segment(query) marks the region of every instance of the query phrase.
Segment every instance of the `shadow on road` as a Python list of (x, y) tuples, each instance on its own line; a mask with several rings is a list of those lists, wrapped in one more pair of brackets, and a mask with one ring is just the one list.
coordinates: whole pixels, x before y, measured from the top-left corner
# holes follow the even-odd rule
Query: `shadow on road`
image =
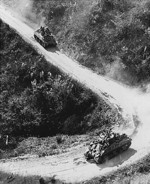
[[(108, 160), (103, 164), (97, 164), (97, 165), (100, 169), (100, 170), (108, 167), (112, 167), (119, 166), (125, 162), (125, 161), (129, 160), (129, 158), (133, 156), (137, 151), (131, 148), (128, 149), (128, 150), (117, 156), (109, 160)], [(96, 163), (92, 160), (91, 160), (87, 162), (94, 164), (92, 163)]]
[(57, 46), (55, 47), (49, 47), (45, 49), (50, 52), (54, 52), (54, 53), (58, 51), (60, 51), (60, 50)]
[(102, 169), (108, 167), (112, 167), (119, 166), (125, 162), (125, 161), (129, 160), (129, 158), (133, 156), (137, 151), (131, 148), (128, 149), (128, 150), (119, 155), (115, 157), (110, 160), (109, 160), (105, 163), (101, 165), (99, 165), (97, 166), (101, 168), (99, 169)]

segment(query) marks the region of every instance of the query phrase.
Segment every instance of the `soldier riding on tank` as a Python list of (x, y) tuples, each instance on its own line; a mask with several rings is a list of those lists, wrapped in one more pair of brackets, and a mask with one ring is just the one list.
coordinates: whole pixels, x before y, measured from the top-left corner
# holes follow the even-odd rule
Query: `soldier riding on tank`
[(34, 32), (34, 37), (36, 41), (37, 39), (37, 43), (38, 42), (45, 48), (49, 46), (54, 47), (58, 44), (57, 43), (54, 36), (51, 32), (48, 27), (44, 27), (42, 25), (39, 29)]
[(84, 154), (86, 159), (88, 160), (93, 159), (97, 163), (101, 163), (105, 162), (106, 159), (110, 159), (114, 157), (122, 152), (126, 150), (130, 147), (131, 143), (131, 138), (130, 138), (125, 134), (119, 135), (121, 134), (115, 133), (111, 130), (105, 130), (105, 131), (101, 133), (99, 138), (98, 141), (93, 141), (90, 145), (88, 151)]

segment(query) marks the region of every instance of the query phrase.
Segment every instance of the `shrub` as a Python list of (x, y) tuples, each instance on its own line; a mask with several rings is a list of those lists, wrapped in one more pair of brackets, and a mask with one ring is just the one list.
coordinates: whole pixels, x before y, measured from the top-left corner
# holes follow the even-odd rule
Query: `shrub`
[[(45, 10), (43, 14), (46, 18), (46, 23), (53, 31), (57, 38), (59, 42), (59, 47), (63, 49), (67, 54), (76, 59), (81, 63), (101, 74), (105, 74), (109, 73), (109, 69), (117, 59), (114, 58), (119, 57), (119, 62), (123, 63), (124, 67), (123, 72), (127, 74), (123, 76), (118, 77), (117, 79), (125, 82), (128, 84), (138, 84), (145, 81), (145, 80), (149, 81), (150, 79), (148, 72), (149, 71), (147, 61), (144, 66), (141, 64), (144, 59), (141, 58), (144, 53), (139, 53), (139, 47), (145, 47), (145, 42), (143, 38), (146, 30), (149, 26), (149, 0), (145, 1), (119, 0), (109, 0), (93, 1), (85, 0), (79, 1), (75, 0), (74, 2), (71, 0), (68, 1), (64, 0), (53, 1), (44, 0), (44, 5), (39, 1), (34, 4), (34, 8), (39, 12), (42, 8)], [(132, 76), (132, 81), (129, 81), (125, 76), (128, 75)], [(126, 48), (129, 50), (126, 52), (122, 51)], [(150, 39), (147, 34), (146, 39)], [(131, 52), (134, 48), (135, 52)]]
[[(51, 136), (62, 133), (67, 134), (78, 134), (85, 133), (89, 128), (89, 127), (86, 121), (86, 117), (94, 116), (92, 115), (98, 104), (99, 98), (89, 90), (85, 89), (75, 81), (70, 79), (45, 61), (43, 57), (39, 56), (31, 46), (27, 44), (12, 30), (3, 24), (1, 31), (5, 36), (1, 38), (5, 43), (1, 51), (2, 56), (3, 56), (0, 64), (2, 65), (0, 73), (1, 91), (0, 99), (2, 103), (1, 114), (1, 120), (0, 127), (1, 133), (10, 135), (27, 137), (32, 136)], [(6, 39), (11, 33), (14, 35), (10, 45), (8, 39)], [(58, 139), (58, 143), (62, 141), (59, 137)], [(5, 49), (6, 45), (9, 46), (7, 50)], [(111, 123), (109, 119), (107, 123)], [(93, 121), (90, 122), (94, 125)]]
[(57, 145), (55, 144), (54, 143), (51, 147), (51, 149), (57, 149)]
[(59, 134), (59, 135), (56, 136), (56, 140), (58, 144), (60, 144), (64, 141), (63, 136)]

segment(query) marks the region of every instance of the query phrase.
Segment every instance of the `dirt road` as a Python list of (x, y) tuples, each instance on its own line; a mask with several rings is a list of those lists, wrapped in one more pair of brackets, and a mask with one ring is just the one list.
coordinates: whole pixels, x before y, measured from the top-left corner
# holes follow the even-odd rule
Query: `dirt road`
[(41, 158), (35, 157), (18, 159), (14, 159), (2, 161), (0, 163), (0, 170), (24, 176), (29, 176), (33, 175), (46, 176), (51, 177), (55, 175), (55, 178), (67, 182), (79, 182), (87, 180), (92, 178), (95, 177), (101, 176), (110, 172), (117, 170), (117, 169), (133, 163), (141, 157), (147, 154), (150, 147), (145, 147), (139, 149), (132, 145), (131, 148), (117, 157), (108, 161), (104, 164), (100, 165), (96, 165), (95, 163), (89, 163), (85, 161), (83, 154), (84, 153), (86, 149), (83, 145), (71, 149), (73, 150), (70, 151), (70, 152), (58, 155), (53, 156), (49, 156)]
[[(1, 170), (22, 175), (32, 175), (51, 176), (56, 175), (56, 178), (69, 182), (75, 182), (84, 181), (94, 177), (102, 175), (119, 168), (132, 163), (148, 153), (150, 149), (150, 137), (148, 133), (146, 134), (146, 130), (148, 130), (149, 125), (148, 123), (150, 119), (149, 114), (150, 104), (147, 103), (150, 98), (149, 96), (141, 96), (137, 91), (121, 85), (116, 82), (104, 77), (98, 75), (94, 73), (90, 70), (82, 66), (77, 62), (73, 61), (56, 49), (54, 50), (46, 50), (34, 40), (33, 36), (34, 30), (26, 24), (12, 15), (9, 11), (2, 6), (0, 6), (0, 18), (18, 32), (25, 40), (33, 45), (34, 48), (46, 58), (46, 60), (59, 68), (73, 78), (78, 81), (82, 84), (89, 88), (103, 98), (108, 104), (117, 108), (120, 107), (124, 110), (125, 115), (127, 115), (130, 121), (130, 124), (133, 125), (132, 116), (136, 112), (144, 126), (140, 130), (138, 135), (134, 139), (131, 148), (126, 152), (113, 159), (102, 165), (98, 165), (86, 162), (83, 156), (83, 154), (86, 148), (82, 144), (78, 147), (73, 148), (67, 153), (59, 155), (40, 158), (35, 157), (22, 160), (23, 159), (13, 160), (15, 159), (10, 160), (0, 161), (0, 170)], [(134, 129), (134, 125), (131, 128), (132, 132)], [(148, 136), (143, 136), (144, 132), (146, 135)]]
[[(45, 50), (40, 44), (36, 42), (33, 36), (34, 34), (34, 30), (26, 24), (20, 20), (15, 17), (8, 11), (2, 6), (0, 6), (0, 18), (18, 32), (22, 37), (24, 39), (28, 42), (32, 44), (35, 49), (46, 58), (47, 61), (51, 63), (70, 76), (74, 79), (78, 81), (82, 84), (89, 88), (103, 98), (110, 106), (118, 108), (118, 106), (122, 107), (122, 105), (124, 110), (125, 110), (126, 102), (126, 98), (123, 103), (122, 98), (125, 94), (128, 89), (118, 84), (117, 83), (106, 78), (98, 75), (90, 70), (82, 66), (76, 61), (74, 61), (63, 54), (58, 50), (57, 49), (49, 50)], [(129, 106), (126, 109), (128, 112)], [(130, 112), (127, 113), (130, 114)]]

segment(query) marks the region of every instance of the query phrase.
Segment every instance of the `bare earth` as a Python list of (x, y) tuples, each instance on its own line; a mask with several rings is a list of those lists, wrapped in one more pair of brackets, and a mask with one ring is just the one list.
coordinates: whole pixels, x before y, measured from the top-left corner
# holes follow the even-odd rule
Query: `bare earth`
[[(150, 147), (149, 141), (150, 139), (149, 133), (143, 140), (141, 134), (140, 130), (136, 137), (133, 138), (133, 142), (130, 149), (117, 157), (108, 161), (107, 163), (101, 165), (97, 165), (93, 163), (86, 162), (83, 155), (86, 149), (86, 147), (82, 145), (72, 148), (68, 153), (40, 158), (36, 157), (36, 156), (24, 158), (20, 158), (5, 160), (0, 160), (0, 170), (3, 171), (14, 173), (22, 175), (30, 175), (51, 176), (56, 175), (56, 178), (60, 179), (67, 182), (78, 182), (88, 180), (94, 177), (103, 175), (115, 170), (126, 165), (130, 164), (149, 153)], [(89, 88), (100, 96), (110, 105), (118, 108), (119, 107), (123, 108), (125, 115), (128, 115), (130, 122), (131, 127), (130, 128), (131, 131), (125, 133), (131, 134), (134, 130), (134, 125), (132, 119), (132, 115), (136, 112), (139, 116), (139, 118), (144, 125), (141, 129), (145, 132), (147, 130), (148, 126), (147, 122), (149, 121), (150, 107), (149, 103), (144, 109), (142, 108), (148, 100), (150, 96), (142, 97), (136, 91), (121, 85), (107, 78), (98, 75), (94, 73), (90, 70), (82, 66), (77, 62), (72, 60), (57, 50), (46, 50), (33, 39), (34, 30), (25, 23), (14, 16), (7, 9), (0, 5), (0, 18), (14, 29), (21, 35), (23, 39), (32, 44), (38, 52), (42, 54), (46, 59), (46, 60), (59, 68), (70, 76), (84, 85)], [(140, 102), (140, 106), (136, 105)], [(142, 111), (142, 114), (138, 113)]]
[(82, 145), (71, 149), (70, 152), (58, 155), (39, 158), (35, 156), (29, 157), (25, 157), (6, 160), (1, 160), (0, 165), (0, 170), (3, 171), (21, 175), (24, 176), (28, 176), (35, 175), (51, 177), (55, 175), (56, 179), (59, 179), (66, 182), (79, 182), (87, 180), (92, 178), (95, 177), (101, 176), (108, 173), (116, 170), (126, 165), (131, 164), (142, 156), (148, 154), (148, 149), (150, 149), (150, 147), (140, 148), (139, 150), (135, 147), (133, 146), (127, 151), (123, 153), (117, 157), (108, 161), (104, 164), (100, 165), (96, 165), (95, 163), (90, 163), (85, 160), (83, 155), (86, 149), (86, 148), (82, 146)]

